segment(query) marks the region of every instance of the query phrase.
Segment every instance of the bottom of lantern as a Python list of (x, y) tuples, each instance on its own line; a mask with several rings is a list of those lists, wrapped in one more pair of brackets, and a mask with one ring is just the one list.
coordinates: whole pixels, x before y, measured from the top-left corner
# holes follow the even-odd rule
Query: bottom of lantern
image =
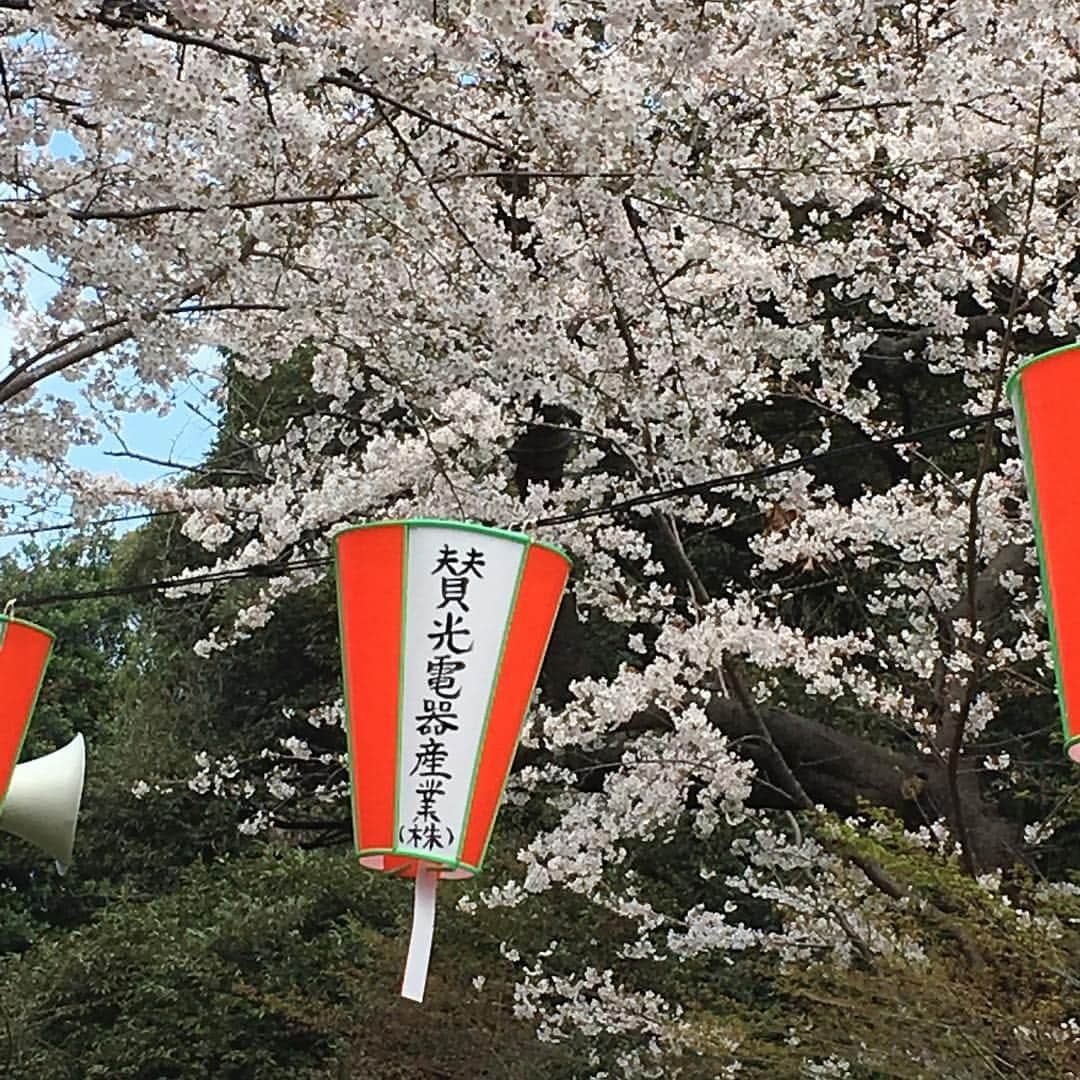
[(404, 878), (416, 878), (421, 868), (441, 879), (450, 880), (461, 880), (470, 878), (479, 872), (479, 868), (456, 861), (407, 855), (388, 851), (373, 851), (369, 849), (357, 852), (361, 865), (370, 869), (391, 873)]
[(1065, 750), (1068, 757), (1075, 762), (1080, 763), (1080, 735), (1074, 735), (1066, 738), (1065, 745)]

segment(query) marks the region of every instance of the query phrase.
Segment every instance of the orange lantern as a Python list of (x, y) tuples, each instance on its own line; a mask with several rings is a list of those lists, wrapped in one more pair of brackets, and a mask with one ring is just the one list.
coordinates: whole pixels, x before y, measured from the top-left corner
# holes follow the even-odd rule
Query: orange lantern
[(435, 889), (438, 878), (468, 878), (479, 871), (568, 574), (570, 561), (560, 551), (516, 533), (448, 521), (415, 520), (362, 525), (340, 532), (335, 541), (355, 844), (362, 865), (415, 879), (414, 916), (402, 995), (418, 1002), (423, 999), (433, 927)]
[(52, 649), (53, 636), (49, 631), (28, 622), (0, 614), (0, 803), (6, 797)]
[(1077, 426), (1080, 421), (1080, 344), (1045, 353), (1026, 362), (1009, 380), (1008, 391), (1016, 415), (1041, 566), (1042, 583), (1067, 754), (1080, 763), (1080, 494), (1080, 466), (1077, 455)]
[(16, 764), (28, 728), (53, 643), (53, 635), (39, 626), (0, 614), (0, 823), (0, 829), (18, 836), (48, 852), (55, 860), (59, 872), (64, 873), (72, 858), (85, 769), (85, 749), (82, 734), (77, 734), (66, 746), (34, 760)]

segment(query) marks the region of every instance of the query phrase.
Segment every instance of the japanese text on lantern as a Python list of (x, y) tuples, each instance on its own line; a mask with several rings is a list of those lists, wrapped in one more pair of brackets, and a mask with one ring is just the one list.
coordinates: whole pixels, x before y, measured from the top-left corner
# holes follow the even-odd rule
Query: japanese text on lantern
[(437, 580), (438, 591), (431, 631), (426, 634), (430, 649), (425, 657), (426, 687), (431, 696), (422, 698), (421, 708), (412, 718), (417, 737), (409, 777), (413, 783), (414, 811), (411, 822), (400, 827), (399, 840), (413, 848), (428, 851), (443, 851), (454, 846), (456, 838), (452, 827), (440, 812), (447, 795), (447, 785), (453, 778), (451, 744), (461, 735), (457, 703), (461, 693), (460, 682), (475, 644), (470, 626), (470, 583), (483, 578), (484, 553), (471, 546), (463, 553), (459, 548), (443, 544), (430, 575)]

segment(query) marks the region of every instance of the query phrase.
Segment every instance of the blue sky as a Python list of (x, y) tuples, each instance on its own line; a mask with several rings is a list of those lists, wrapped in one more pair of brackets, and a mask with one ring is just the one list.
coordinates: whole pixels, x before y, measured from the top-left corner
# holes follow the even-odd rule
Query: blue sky
[[(117, 426), (117, 434), (105, 433), (100, 444), (75, 448), (67, 457), (73, 466), (97, 473), (116, 473), (133, 481), (146, 482), (180, 475), (177, 471), (133, 457), (121, 456), (125, 448), (134, 455), (189, 464), (198, 464), (209, 447), (215, 432), (214, 421), (219, 414), (209, 396), (215, 385), (213, 374), (218, 364), (216, 354), (204, 348), (195, 357), (196, 373), (174, 388), (169, 410), (164, 416), (153, 413), (116, 413), (109, 418)], [(24, 493), (17, 489), (0, 487), (0, 499), (17, 504), (15, 513), (0, 529), (0, 556), (20, 546), (25, 537), (3, 535), (17, 530), (55, 524), (68, 520), (69, 516), (65, 503), (47, 515), (31, 514), (18, 508)], [(39, 384), (39, 391), (81, 403), (79, 387), (56, 374)], [(0, 311), (0, 373), (9, 365), (11, 353), (12, 331), (6, 315)], [(36, 539), (39, 543), (64, 537), (64, 531), (37, 534)], [(35, 303), (46, 301), (48, 290), (44, 288), (34, 296)]]
[[(212, 420), (218, 413), (207, 398), (214, 379), (197, 375), (175, 389), (169, 411), (163, 417), (155, 413), (115, 414), (120, 438), (107, 433), (99, 445), (75, 448), (68, 456), (69, 462), (76, 467), (99, 473), (116, 473), (133, 481), (144, 482), (180, 475), (178, 471), (127, 456), (112, 456), (126, 448), (133, 453), (160, 460), (197, 464), (210, 446), (215, 430)], [(64, 503), (47, 515), (33, 514), (17, 509), (8, 522), (0, 526), (0, 556), (20, 546), (25, 537), (3, 535), (11, 531), (61, 523), (70, 518)], [(78, 401), (77, 388), (57, 377), (44, 381), (43, 390)], [(0, 321), (0, 371), (10, 355), (10, 330)], [(0, 498), (20, 504), (23, 493), (18, 489), (0, 488)], [(65, 531), (39, 533), (34, 539), (39, 543), (64, 538)], [(200, 367), (207, 368), (216, 362), (211, 353), (198, 357)], [(119, 527), (128, 528), (137, 525), (137, 521)]]
[[(194, 357), (199, 373), (175, 388), (170, 410), (163, 417), (155, 413), (116, 414), (111, 417), (120, 438), (107, 433), (99, 445), (74, 449), (68, 459), (73, 466), (96, 472), (117, 473), (136, 482), (153, 481), (173, 474), (169, 469), (136, 458), (113, 455), (127, 449), (136, 455), (191, 464), (200, 462), (213, 437), (217, 411), (208, 396), (214, 385), (213, 374), (218, 362), (212, 350), (202, 350)], [(60, 505), (48, 516), (18, 512), (0, 527), (0, 556), (22, 544), (24, 537), (2, 535), (16, 530), (56, 524), (69, 518), (65, 505)], [(42, 271), (30, 275), (27, 286), (31, 304), (42, 309), (56, 289), (48, 274), (58, 269), (43, 252), (22, 252)], [(56, 132), (39, 152), (59, 158), (79, 158), (83, 154), (76, 138), (66, 132)], [(39, 391), (80, 402), (79, 386), (57, 375), (39, 383)], [(10, 365), (13, 333), (7, 314), (0, 310), (0, 375)], [(0, 500), (18, 505), (24, 493), (17, 489), (0, 487)], [(63, 538), (64, 531), (37, 534), (37, 541)]]

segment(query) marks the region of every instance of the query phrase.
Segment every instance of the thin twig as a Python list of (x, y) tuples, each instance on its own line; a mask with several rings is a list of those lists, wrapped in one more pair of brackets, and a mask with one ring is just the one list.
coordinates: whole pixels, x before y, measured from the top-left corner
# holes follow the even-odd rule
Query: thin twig
[(664, 309), (670, 339), (673, 350), (678, 348), (673, 319), (673, 309), (657, 270), (641, 232), (641, 218), (633, 204), (630, 196), (626, 194), (621, 201), (627, 221), (638, 245)]
[(452, 209), (429, 178), (421, 163), (410, 145), (381, 104), (377, 103), (376, 107), (406, 156), (425, 183), (433, 196), (452, 224), (455, 230), (483, 266), (490, 272), (494, 272), (492, 268), (458, 220)]
[(498, 141), (477, 133), (468, 131), (456, 125), (392, 97), (368, 84), (362, 82), (350, 74), (343, 73), (335, 75), (324, 75), (320, 81), (325, 84), (339, 86), (367, 96), (376, 102), (396, 109), (441, 129), (465, 139), (473, 141), (506, 155), (510, 155), (510, 150)]

